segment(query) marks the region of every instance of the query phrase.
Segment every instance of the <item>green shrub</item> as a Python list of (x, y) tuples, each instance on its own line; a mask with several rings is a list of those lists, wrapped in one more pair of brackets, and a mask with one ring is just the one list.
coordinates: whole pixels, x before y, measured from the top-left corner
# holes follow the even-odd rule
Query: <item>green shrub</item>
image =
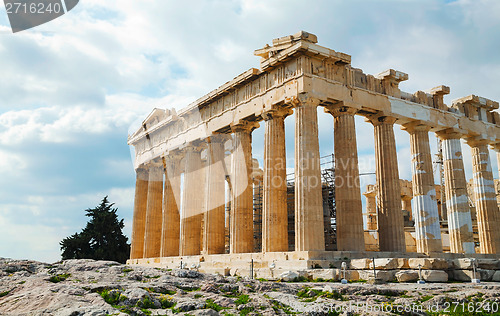
[(51, 276), (49, 279), (49, 281), (53, 283), (57, 283), (65, 280), (72, 275), (68, 274), (56, 274), (58, 275)]

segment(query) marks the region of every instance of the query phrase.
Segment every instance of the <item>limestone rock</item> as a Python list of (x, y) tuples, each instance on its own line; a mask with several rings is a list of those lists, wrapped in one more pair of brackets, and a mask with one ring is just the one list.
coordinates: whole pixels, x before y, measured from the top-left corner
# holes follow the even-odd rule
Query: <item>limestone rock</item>
[(312, 269), (309, 274), (312, 279), (334, 280), (338, 280), (339, 278), (339, 270), (337, 269)]
[[(474, 276), (473, 270), (464, 270), (456, 269), (458, 270), (453, 270), (453, 279), (459, 281), (471, 281), (471, 280)], [(482, 281), (491, 281), (493, 278), (496, 271), (495, 270), (477, 269), (476, 272), (475, 276), (476, 279), (480, 279)]]
[[(396, 271), (392, 270), (380, 270), (376, 271), (376, 278), (385, 281), (385, 282), (392, 281), (395, 279), (395, 275)], [(358, 271), (359, 275), (359, 278), (363, 280), (367, 280), (374, 277), (372, 276), (374, 275), (372, 270), (360, 270)]]
[(397, 272), (396, 272), (395, 276), (399, 283), (400, 282), (413, 282), (418, 280), (419, 278), (419, 276), (418, 271), (412, 270), (401, 270)]
[(500, 271), (497, 270), (492, 277), (492, 281), (495, 282), (500, 282)]
[(351, 269), (357, 269), (359, 270), (368, 269), (371, 259), (354, 259), (350, 261), (350, 265)]
[(422, 277), (425, 281), (430, 282), (447, 282), (448, 280), (448, 275), (445, 271), (441, 270), (422, 270)]
[(409, 258), (408, 261), (409, 267), (412, 269), (418, 269), (420, 264), (422, 269), (447, 270), (449, 266), (447, 261), (445, 259), (435, 258)]
[[(406, 268), (408, 267), (408, 264), (407, 259), (403, 258), (377, 258), (379, 259), (375, 259), (375, 268), (378, 270), (388, 270)], [(373, 263), (370, 259), (368, 268), (373, 270)]]
[(299, 274), (295, 272), (291, 271), (286, 271), (286, 272), (281, 273), (279, 278), (284, 281), (287, 282), (292, 281), (300, 276), (299, 275)]

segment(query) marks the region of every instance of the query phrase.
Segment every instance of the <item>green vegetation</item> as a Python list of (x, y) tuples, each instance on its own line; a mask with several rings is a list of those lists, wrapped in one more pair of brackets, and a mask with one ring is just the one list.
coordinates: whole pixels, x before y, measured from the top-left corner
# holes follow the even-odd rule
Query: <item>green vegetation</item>
[(54, 275), (49, 278), (49, 281), (53, 283), (57, 283), (63, 281), (65, 281), (69, 276), (70, 278), (71, 274), (56, 274), (58, 275)]
[(12, 290), (12, 289), (7, 291), (1, 292), (0, 293), (0, 297), (3, 297), (9, 294)]
[(218, 312), (225, 308), (217, 304), (211, 299), (208, 299), (205, 301), (206, 303), (205, 307), (208, 308), (212, 309)]
[(299, 314), (291, 310), (290, 306), (281, 303), (275, 300), (272, 300), (271, 302), (273, 310), (277, 313), (279, 313), (279, 310), (283, 311), (286, 314)]
[(241, 294), (237, 299), (235, 302), (236, 305), (240, 305), (247, 304), (250, 300), (249, 296), (245, 294)]
[(110, 260), (125, 263), (129, 256), (130, 252), (130, 246), (127, 242), (127, 238), (122, 231), (124, 227), (124, 219), (118, 220), (117, 212), (116, 208), (111, 207), (115, 204), (109, 203), (106, 195), (102, 200), (100, 205), (94, 208), (85, 210), (86, 214), (90, 219), (86, 226), (80, 233), (76, 233), (64, 239), (60, 242), (63, 259), (81, 259)]

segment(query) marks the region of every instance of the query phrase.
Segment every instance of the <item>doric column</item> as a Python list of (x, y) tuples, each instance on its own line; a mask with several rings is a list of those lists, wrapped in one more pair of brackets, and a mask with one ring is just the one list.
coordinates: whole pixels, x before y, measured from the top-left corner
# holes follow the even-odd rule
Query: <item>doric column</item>
[(248, 123), (232, 126), (234, 135), (233, 140), (233, 150), (231, 162), (231, 180), (232, 190), (230, 224), (230, 253), (248, 253), (253, 252), (253, 181), (251, 177), (253, 168), (252, 163), (252, 143), (251, 132), (259, 125)]
[(355, 117), (356, 109), (343, 106), (338, 107), (326, 107), (325, 110), (334, 116), (334, 146), (335, 168), (335, 193), (337, 233), (337, 249), (340, 251), (344, 250), (349, 251), (365, 251), (361, 194), (360, 188), (358, 158), (355, 123)]
[(284, 120), (286, 116), (293, 112), (288, 109), (282, 109), (269, 112), (263, 115), (265, 122), (264, 166), (263, 195), (262, 240), (262, 251), (267, 252), (288, 251), (288, 226), (287, 203), (286, 162), (285, 127)]
[(473, 169), (473, 184), (476, 206), (477, 221), (480, 245), (480, 252), (484, 254), (496, 254), (500, 252), (499, 238), (498, 238), (500, 226), (498, 221), (499, 215), (499, 210), (496, 198), (496, 193), (491, 166), (487, 141), (483, 140), (471, 140), (467, 143), (471, 146)]
[(368, 185), (366, 191), (362, 194), (365, 196), (366, 200), (366, 209), (367, 229), (370, 230), (377, 230), (378, 228), (377, 215), (377, 210), (376, 197), (377, 193), (376, 191), (376, 187), (372, 185)]
[(431, 154), (428, 135), (430, 128), (422, 125), (418, 126), (417, 123), (410, 123), (402, 128), (410, 134), (410, 140), (412, 160), (412, 176), (413, 198), (413, 219), (415, 223), (416, 240), (417, 252), (423, 253), (442, 252), (442, 244), (438, 208), (437, 203)]
[(179, 254), (180, 242), (180, 188), (181, 183), (180, 179), (181, 175), (181, 167), (180, 163), (182, 157), (178, 154), (170, 152), (167, 156), (164, 157), (165, 177), (162, 224), (161, 255), (162, 257), (173, 256), (178, 256)]
[(131, 251), (130, 258), (133, 259), (143, 258), (144, 252), (144, 239), (146, 219), (149, 175), (147, 167), (143, 166), (136, 169), (136, 182), (134, 204), (133, 223), (131, 245)]
[(471, 215), (468, 201), (467, 188), (467, 184), (464, 171), (464, 167), (460, 140), (462, 135), (448, 131), (442, 131), (435, 134), (442, 140), (443, 163), (445, 186), (445, 193), (450, 243), (450, 253), (475, 253), (473, 237)]
[(203, 196), (201, 193), (205, 188), (205, 183), (199, 180), (204, 178), (203, 173), (201, 157), (202, 146), (190, 144), (185, 149), (185, 158), (184, 185), (182, 196), (181, 230), (180, 251), (180, 256), (193, 255), (199, 255), (201, 247), (201, 223)]
[(163, 186), (163, 177), (164, 171), (162, 162), (154, 162), (150, 164), (149, 171), (149, 177), (147, 201), (146, 222), (145, 228), (144, 249), (144, 258), (160, 257), (161, 241), (162, 219)]
[(204, 236), (203, 240), (204, 244), (203, 249), (206, 254), (223, 254), (225, 251), (225, 176), (227, 173), (224, 158), (224, 142), (228, 139), (228, 135), (216, 134), (208, 138), (206, 178), (206, 197), (205, 202), (206, 206), (204, 216), (204, 228), (203, 232)]
[(296, 114), (295, 141), (295, 251), (325, 251), (325, 244), (323, 214), (322, 187), (319, 147), (317, 109), (318, 102), (314, 100), (305, 100), (297, 105), (295, 109)]
[(397, 119), (385, 116), (373, 115), (368, 118), (374, 127), (377, 189), (378, 207), (378, 227), (380, 251), (388, 251), (405, 252), (406, 248), (404, 232), (404, 225), (403, 214), (401, 210), (401, 189), (398, 170), (397, 155), (393, 125)]

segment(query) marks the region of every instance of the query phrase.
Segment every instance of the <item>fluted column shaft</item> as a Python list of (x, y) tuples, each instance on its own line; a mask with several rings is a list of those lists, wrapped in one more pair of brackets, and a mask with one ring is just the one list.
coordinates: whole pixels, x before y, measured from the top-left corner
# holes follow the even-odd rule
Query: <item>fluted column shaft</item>
[(496, 199), (496, 193), (491, 166), (487, 141), (468, 141), (472, 152), (473, 174), (473, 186), (475, 198), (478, 230), (480, 245), (480, 252), (484, 254), (496, 254), (500, 252), (499, 237), (499, 221), (498, 223), (499, 211)]
[(445, 193), (450, 243), (450, 253), (475, 253), (470, 208), (468, 203), (467, 186), (464, 169), (460, 139), (461, 135), (454, 133), (444, 133), (437, 133), (438, 137), (442, 140), (443, 162), (445, 186)]
[(335, 167), (335, 191), (337, 234), (337, 249), (340, 251), (344, 250), (349, 251), (364, 251), (365, 249), (362, 208), (359, 173), (358, 157), (355, 124), (355, 114), (357, 110), (345, 106), (327, 109), (334, 117), (334, 145)]
[(227, 135), (213, 135), (208, 140), (206, 190), (206, 211), (204, 214), (204, 237), (203, 239), (204, 245), (203, 249), (206, 254), (223, 254), (225, 251), (225, 180), (226, 170), (224, 160), (224, 143), (226, 139)]
[(148, 187), (149, 177), (148, 169), (144, 167), (136, 169), (136, 182), (134, 204), (133, 223), (131, 243), (131, 253), (130, 258), (132, 259), (143, 258), (144, 252), (144, 239), (146, 219)]
[(389, 117), (377, 116), (369, 119), (374, 126), (375, 146), (376, 170), (378, 206), (378, 222), (379, 244), (380, 251), (387, 251), (406, 252), (406, 246), (404, 232), (404, 224), (403, 215), (401, 209), (401, 191), (398, 168), (396, 147), (393, 126), (395, 119)]
[(368, 192), (366, 192), (362, 194), (366, 197), (366, 207), (367, 225), (367, 229), (370, 230), (377, 230), (378, 225), (377, 222), (377, 215), (376, 196), (376, 192), (372, 191)]
[(201, 148), (196, 146), (188, 145), (185, 150), (184, 187), (182, 197), (181, 229), (180, 252), (180, 256), (191, 255), (196, 255), (200, 254), (201, 244), (201, 223), (203, 196), (201, 193), (205, 187), (204, 182), (199, 180), (204, 178), (203, 173), (201, 157)]
[(161, 256), (163, 257), (172, 256), (179, 256), (180, 240), (180, 188), (181, 182), (180, 176), (181, 172), (180, 167), (180, 163), (181, 157), (172, 153), (164, 158), (165, 168), (165, 174), (164, 197), (163, 206)]
[(248, 253), (253, 252), (254, 247), (253, 238), (253, 180), (251, 177), (253, 167), (252, 164), (252, 144), (251, 131), (256, 127), (253, 125), (238, 125), (233, 128), (234, 135), (233, 140), (233, 151), (231, 163), (231, 182), (232, 186), (231, 197), (230, 234), (230, 253)]
[(295, 142), (295, 251), (325, 251), (325, 244), (323, 214), (322, 187), (318, 133), (317, 103), (310, 100), (306, 100), (298, 105), (295, 109), (296, 113)]
[(265, 120), (264, 169), (263, 191), (262, 244), (262, 251), (267, 252), (288, 251), (288, 224), (287, 201), (286, 162), (285, 127), (284, 120), (286, 115), (290, 114), (290, 111), (282, 110), (268, 113), (264, 116)]
[(153, 164), (149, 168), (149, 177), (147, 201), (146, 222), (145, 228), (144, 249), (144, 258), (160, 257), (161, 243), (162, 217), (163, 189), (163, 176), (164, 172), (163, 168), (163, 164), (158, 162)]
[(413, 197), (412, 207), (413, 211), (413, 219), (415, 223), (416, 240), (417, 252), (423, 253), (438, 252), (442, 252), (442, 246), (438, 207), (436, 197), (431, 153), (429, 143), (428, 126), (404, 126), (410, 135), (410, 140), (412, 160), (412, 175)]

